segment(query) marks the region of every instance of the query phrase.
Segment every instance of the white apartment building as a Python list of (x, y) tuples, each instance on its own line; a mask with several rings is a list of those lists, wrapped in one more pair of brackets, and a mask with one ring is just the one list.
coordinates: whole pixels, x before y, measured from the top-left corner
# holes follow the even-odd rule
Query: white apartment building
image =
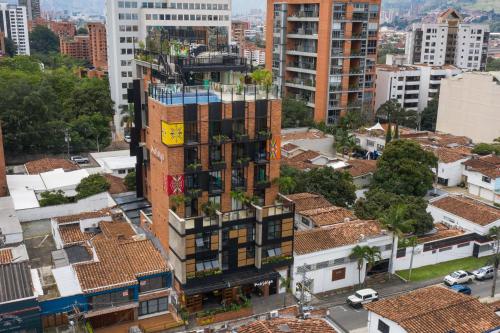
[(498, 102), (500, 99), (500, 72), (476, 72), (472, 73), (464, 73), (458, 76), (442, 80), (439, 98), (439, 106), (436, 126), (436, 130), (446, 133), (466, 136), (472, 139), (474, 143), (485, 142), (492, 142), (495, 138), (500, 137), (500, 115)]
[(484, 70), (486, 65), (489, 35), (489, 29), (488, 25), (478, 24), (466, 24), (462, 22), (462, 18), (458, 12), (452, 9), (451, 8), (439, 15), (436, 23), (419, 23), (413, 24), (410, 30), (407, 34), (406, 45), (406, 55), (410, 64), (424, 64), (440, 66), (447, 64), (452, 64), (463, 70)]
[(456, 67), (451, 65), (436, 66), (426, 65), (405, 65), (401, 66), (377, 65), (376, 94), (375, 108), (377, 109), (388, 100), (397, 100), (401, 105), (407, 109), (422, 112), (427, 106), (429, 101), (438, 96), (441, 82), (441, 79), (455, 76), (463, 72)]
[(114, 125), (119, 136), (123, 131), (120, 122), (122, 109), (128, 106), (127, 89), (131, 88), (133, 72), (132, 61), (139, 42), (145, 43), (148, 35), (154, 34), (158, 36), (161, 30), (167, 40), (207, 45), (209, 50), (215, 50), (217, 45), (227, 45), (231, 29), (231, 0), (180, 0), (176, 2), (168, 2), (164, 0), (154, 0), (146, 2), (133, 0), (127, 1), (106, 0), (106, 26), (108, 46), (108, 65), (111, 96), (115, 104), (115, 110)]
[(18, 55), (30, 55), (30, 51), (26, 7), (5, 3), (0, 3), (0, 32), (4, 33), (6, 37), (10, 38), (16, 46)]
[(247, 63), (248, 63), (254, 66), (264, 66), (265, 64), (265, 49), (259, 48), (245, 48), (243, 51), (243, 55), (245, 59), (246, 57)]

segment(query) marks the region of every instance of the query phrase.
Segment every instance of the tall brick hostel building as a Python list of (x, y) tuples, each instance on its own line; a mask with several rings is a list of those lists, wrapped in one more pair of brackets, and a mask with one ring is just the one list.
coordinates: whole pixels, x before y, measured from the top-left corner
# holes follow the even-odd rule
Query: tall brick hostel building
[(292, 261), (294, 204), (280, 195), (275, 180), (279, 177), (281, 104), (277, 87), (249, 84), (246, 61), (238, 56), (217, 52), (202, 52), (197, 55), (181, 56), (149, 54), (149, 62), (134, 59), (135, 78), (128, 99), (135, 105), (135, 127), (132, 135), (131, 152), (137, 156), (137, 195), (145, 198), (152, 204), (152, 214), (148, 220), (149, 228), (169, 251), (169, 260), (175, 271), (174, 286), (179, 294), (179, 305), (192, 312), (201, 310), (209, 305), (239, 302), (241, 298), (263, 297), (285, 291), (279, 285), (279, 276), (286, 276)]

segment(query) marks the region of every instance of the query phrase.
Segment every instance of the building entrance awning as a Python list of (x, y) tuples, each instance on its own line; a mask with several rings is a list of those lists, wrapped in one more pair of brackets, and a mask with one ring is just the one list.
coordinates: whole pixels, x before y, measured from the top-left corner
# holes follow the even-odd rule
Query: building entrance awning
[(250, 284), (259, 283), (279, 278), (280, 274), (275, 271), (250, 270), (248, 271), (242, 271), (223, 275), (213, 276), (214, 279), (205, 279), (186, 284), (182, 289), (187, 296), (209, 292), (217, 290)]

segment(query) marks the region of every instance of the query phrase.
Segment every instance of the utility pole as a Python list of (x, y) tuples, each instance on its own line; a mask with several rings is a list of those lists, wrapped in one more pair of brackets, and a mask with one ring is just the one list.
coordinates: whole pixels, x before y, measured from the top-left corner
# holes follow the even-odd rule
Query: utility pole
[(67, 145), (67, 153), (69, 159), (70, 157), (70, 145), (71, 139), (68, 129), (65, 129), (65, 141)]
[(299, 316), (303, 318), (304, 312), (305, 292), (306, 288), (306, 284), (308, 284), (310, 280), (306, 277), (307, 269), (307, 265), (304, 263), (300, 268), (301, 273), (302, 277), (301, 282), (300, 295), (299, 312)]

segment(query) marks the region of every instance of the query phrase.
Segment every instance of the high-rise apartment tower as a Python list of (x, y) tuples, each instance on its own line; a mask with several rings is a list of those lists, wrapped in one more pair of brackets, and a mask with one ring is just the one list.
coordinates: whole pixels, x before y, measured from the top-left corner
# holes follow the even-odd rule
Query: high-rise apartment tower
[(318, 122), (334, 123), (349, 111), (356, 110), (369, 114), (373, 113), (375, 82), (375, 67), (377, 51), (377, 38), (379, 26), (380, 0), (305, 0), (301, 1), (291, 0), (267, 0), (266, 67), (273, 72), (275, 83), (280, 85), (285, 96), (302, 100), (313, 110), (314, 120)]
[(6, 38), (10, 38), (16, 46), (18, 55), (29, 55), (30, 53), (28, 27), (26, 7), (5, 3), (0, 3), (0, 32), (3, 32)]

